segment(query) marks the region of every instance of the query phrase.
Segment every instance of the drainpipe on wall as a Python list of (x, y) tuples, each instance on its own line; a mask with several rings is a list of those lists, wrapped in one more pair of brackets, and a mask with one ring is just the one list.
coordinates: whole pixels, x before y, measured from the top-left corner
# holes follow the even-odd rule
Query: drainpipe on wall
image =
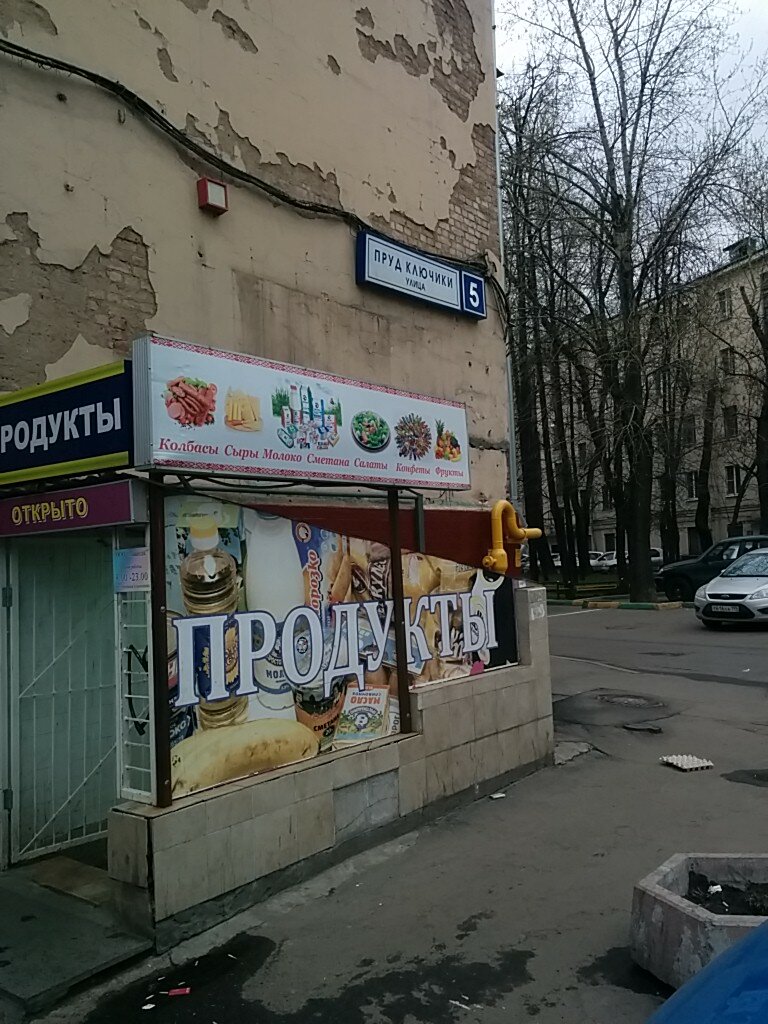
[[(516, 424), (514, 386), (510, 353), (507, 343), (508, 324), (505, 319), (504, 327), (505, 366), (507, 387), (508, 421), (508, 488), (510, 501), (518, 501), (518, 474), (516, 444)], [(492, 45), (495, 103), (495, 145), (497, 208), (499, 247), (502, 273), (505, 267), (505, 251), (503, 230), (500, 155), (499, 140), (499, 128), (496, 51), (496, 22), (495, 3), (491, 0), (492, 22)]]

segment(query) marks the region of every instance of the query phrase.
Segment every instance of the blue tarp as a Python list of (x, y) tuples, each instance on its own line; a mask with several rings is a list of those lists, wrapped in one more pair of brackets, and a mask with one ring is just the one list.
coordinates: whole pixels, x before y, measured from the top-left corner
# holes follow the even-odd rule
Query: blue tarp
[(766, 1024), (768, 1020), (768, 922), (755, 930), (717, 958), (673, 995), (646, 1024)]

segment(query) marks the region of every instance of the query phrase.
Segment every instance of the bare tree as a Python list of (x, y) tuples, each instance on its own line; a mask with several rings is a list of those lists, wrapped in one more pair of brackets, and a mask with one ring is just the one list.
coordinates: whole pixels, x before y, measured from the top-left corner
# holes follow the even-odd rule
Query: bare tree
[[(610, 418), (614, 444), (605, 446), (605, 465), (616, 502), (617, 532), (626, 529), (630, 594), (633, 599), (648, 599), (653, 591), (650, 538), (654, 459), (654, 430), (647, 414), (645, 362), (647, 339), (643, 324), (654, 275), (679, 241), (682, 230), (708, 206), (757, 116), (756, 100), (762, 97), (762, 79), (734, 102), (709, 74), (721, 29), (711, 0), (541, 0), (536, 17), (538, 65), (548, 64), (563, 90), (566, 79), (571, 102), (558, 108), (559, 122), (549, 138), (541, 174), (532, 177), (531, 188), (546, 191), (579, 229), (598, 242), (608, 318), (593, 337), (605, 349), (597, 353), (597, 368), (606, 380), (611, 400)], [(588, 315), (583, 301), (579, 314)]]

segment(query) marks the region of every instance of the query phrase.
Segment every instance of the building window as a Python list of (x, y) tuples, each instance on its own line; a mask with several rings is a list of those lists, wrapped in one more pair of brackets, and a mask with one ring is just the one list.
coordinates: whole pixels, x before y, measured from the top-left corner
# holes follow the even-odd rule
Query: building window
[(681, 435), (682, 445), (687, 448), (694, 446), (696, 442), (696, 421), (694, 415), (688, 415), (683, 418), (682, 424)]
[(726, 288), (717, 292), (716, 296), (718, 308), (718, 312), (721, 318), (727, 319), (731, 317), (733, 312), (732, 301), (732, 293), (730, 288)]
[(612, 499), (610, 489), (607, 485), (603, 484), (601, 490), (601, 505), (603, 510), (610, 510), (612, 507)]
[(605, 551), (616, 551), (616, 538), (615, 533), (605, 533), (604, 536)]
[(732, 348), (721, 348), (720, 355), (720, 366), (723, 373), (727, 375), (733, 375), (735, 372), (735, 354)]
[(736, 404), (723, 408), (724, 437), (729, 438), (733, 438), (737, 436), (739, 432), (738, 425), (738, 410)]
[(687, 471), (684, 476), (685, 491), (687, 500), (695, 500), (697, 496), (697, 481), (696, 479), (697, 475), (695, 471)]
[(579, 442), (578, 447), (578, 462), (580, 467), (585, 467), (587, 460), (587, 446), (586, 442)]
[(582, 398), (580, 395), (576, 395), (575, 400), (576, 416), (579, 421), (582, 421), (584, 418), (584, 407)]
[(725, 466), (726, 474), (726, 496), (733, 497), (737, 496), (741, 482), (741, 475), (740, 466), (731, 464)]

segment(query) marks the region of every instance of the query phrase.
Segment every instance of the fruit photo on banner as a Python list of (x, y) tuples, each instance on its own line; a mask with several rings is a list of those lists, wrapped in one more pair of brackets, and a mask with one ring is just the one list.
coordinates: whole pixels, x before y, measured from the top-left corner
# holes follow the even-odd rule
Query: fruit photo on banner
[[(173, 794), (178, 797), (228, 781), (399, 732), (400, 724), (389, 547), (236, 504), (194, 495), (166, 498), (166, 565), (172, 777)], [(404, 551), (402, 556), (405, 609), (412, 629), (408, 631), (408, 676), (413, 689), (470, 676), (516, 662), (516, 641), (511, 580), (426, 554)]]

